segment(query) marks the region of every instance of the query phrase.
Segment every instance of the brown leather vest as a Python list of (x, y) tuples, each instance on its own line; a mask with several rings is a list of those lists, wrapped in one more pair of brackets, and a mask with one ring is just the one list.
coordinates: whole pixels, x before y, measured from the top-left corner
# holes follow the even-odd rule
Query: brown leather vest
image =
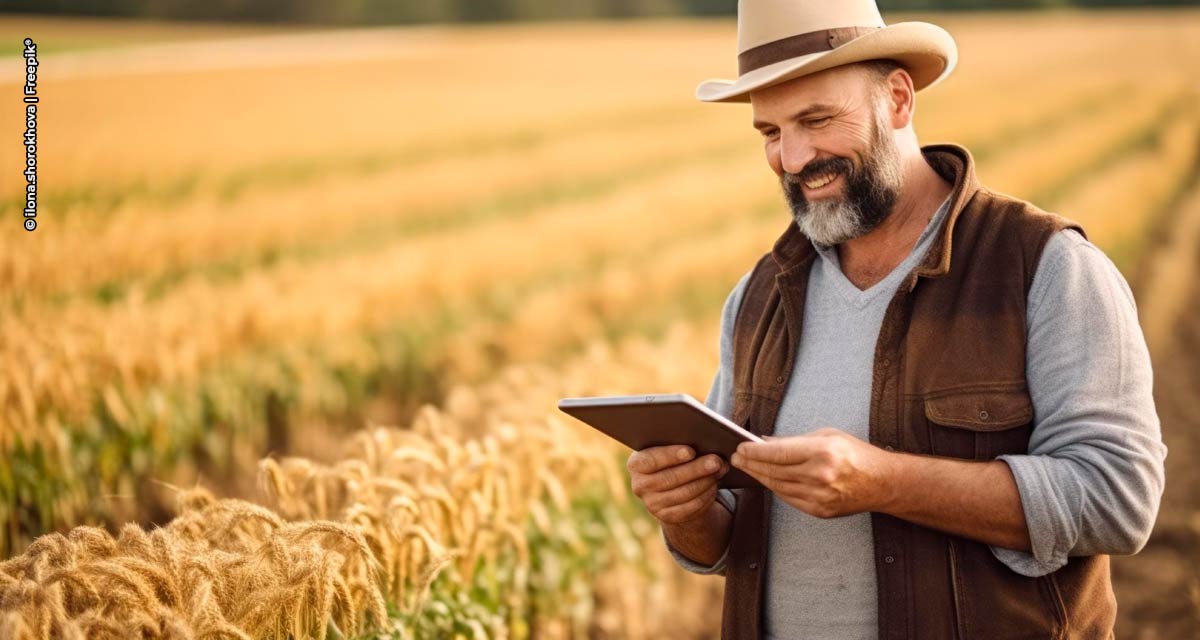
[[(1034, 411), (1025, 383), (1026, 297), (1042, 250), (1050, 235), (1067, 227), (1083, 232), (1077, 224), (1013, 198), (991, 192), (977, 182), (970, 153), (955, 144), (923, 147), (927, 162), (954, 186), (949, 214), (923, 261), (902, 281), (886, 310), (875, 353), (870, 404), (869, 442), (889, 450), (980, 460), (1027, 451)], [(880, 513), (871, 513), (877, 576), (879, 637), (889, 639), (1110, 638), (1116, 611), (1107, 556), (1072, 557), (1066, 566), (1044, 577), (1030, 578), (1014, 572), (995, 558), (986, 544), (931, 529)], [(746, 286), (734, 331), (734, 421), (757, 434), (772, 434), (799, 343), (809, 269), (816, 255), (811, 243), (791, 223), (769, 252), (758, 262)], [(740, 489), (726, 569), (723, 639), (760, 638), (770, 501), (764, 489)]]

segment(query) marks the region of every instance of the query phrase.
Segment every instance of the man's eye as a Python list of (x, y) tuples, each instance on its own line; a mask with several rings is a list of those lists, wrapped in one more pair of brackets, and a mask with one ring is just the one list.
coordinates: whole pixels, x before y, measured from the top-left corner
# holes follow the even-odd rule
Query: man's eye
[(771, 129), (769, 130), (765, 130), (761, 131), (762, 136), (767, 139), (771, 139), (775, 138), (778, 134), (778, 129)]
[(807, 126), (812, 127), (820, 127), (824, 126), (830, 122), (831, 117), (826, 117), (816, 118), (810, 119), (806, 121)]

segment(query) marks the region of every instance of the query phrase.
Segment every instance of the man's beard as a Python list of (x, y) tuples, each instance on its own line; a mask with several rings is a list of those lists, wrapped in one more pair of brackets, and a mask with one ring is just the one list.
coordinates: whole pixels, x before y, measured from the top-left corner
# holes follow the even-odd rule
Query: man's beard
[[(785, 173), (781, 179), (783, 190), (798, 227), (814, 244), (829, 247), (869, 233), (887, 217), (898, 196), (901, 179), (898, 151), (894, 139), (886, 133), (885, 125), (877, 118), (874, 123), (872, 144), (865, 151), (862, 166), (856, 169), (848, 158), (834, 157), (813, 161), (799, 174)], [(844, 196), (832, 196), (809, 203), (803, 193), (802, 184), (832, 172), (839, 173), (845, 179)]]

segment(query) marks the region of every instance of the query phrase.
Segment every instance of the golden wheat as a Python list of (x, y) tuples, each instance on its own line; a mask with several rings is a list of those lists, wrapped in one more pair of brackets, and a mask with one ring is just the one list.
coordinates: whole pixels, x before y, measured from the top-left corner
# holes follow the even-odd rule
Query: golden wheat
[(50, 534), (37, 539), (22, 555), (0, 564), (0, 623), (13, 640), (73, 637), (100, 638), (154, 637), (159, 638), (323, 638), (330, 627), (351, 635), (386, 626), (387, 612), (378, 583), (377, 560), (359, 531), (342, 523), (316, 521), (287, 524), (262, 507), (235, 500), (217, 500), (199, 489), (184, 495), (184, 511), (167, 526), (147, 532), (135, 525), (126, 525), (115, 539), (101, 529), (80, 526), (66, 535)]
[[(665, 388), (702, 388), (708, 375), (695, 367), (659, 367), (664, 351), (695, 343), (695, 334), (678, 326), (663, 345), (650, 346), (636, 340), (623, 347), (621, 356), (599, 344), (559, 371), (528, 367), (507, 369), (496, 381), (475, 388), (455, 388), (442, 411), (425, 406), (408, 430), (373, 428), (356, 434), (331, 466), (300, 459), (263, 460), (260, 478), (273, 506), (288, 519), (323, 514), (358, 529), (382, 565), (381, 579), (386, 597), (415, 619), (429, 602), (431, 588), (440, 572), (448, 572), (448, 586), (495, 583), (502, 576), (516, 583), (503, 601), (510, 614), (532, 615), (531, 603), (523, 600), (527, 581), (560, 577), (569, 557), (586, 557), (595, 553), (570, 514), (573, 502), (591, 486), (604, 487), (606, 499), (621, 505), (628, 495), (615, 444), (547, 409), (558, 394), (589, 391), (637, 376)], [(602, 527), (616, 557), (634, 560), (653, 555), (662, 545), (650, 530), (631, 531), (628, 522), (609, 508)], [(579, 608), (591, 601), (591, 589), (575, 585), (581, 596), (558, 603), (552, 611), (537, 608), (544, 631), (576, 628), (591, 616)], [(544, 542), (537, 551), (530, 548), (526, 522), (538, 536), (557, 541), (566, 557), (551, 553)], [(648, 610), (613, 636), (641, 630)], [(551, 570), (549, 574), (537, 574), (529, 563), (534, 553)], [(490, 629), (498, 622), (484, 618), (473, 622)], [(636, 364), (615, 366), (616, 358)], [(397, 498), (410, 508), (396, 508)]]

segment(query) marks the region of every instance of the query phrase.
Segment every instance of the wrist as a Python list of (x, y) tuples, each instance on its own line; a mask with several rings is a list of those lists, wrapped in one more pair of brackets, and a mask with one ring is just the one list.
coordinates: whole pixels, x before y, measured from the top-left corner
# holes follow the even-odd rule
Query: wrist
[(682, 556), (694, 562), (707, 566), (712, 566), (719, 560), (728, 546), (732, 529), (732, 515), (719, 501), (714, 501), (703, 513), (692, 519), (677, 523), (661, 523), (664, 536), (669, 546), (676, 550)]
[(905, 494), (904, 486), (907, 473), (908, 463), (911, 457), (905, 454), (878, 448), (877, 476), (875, 484), (877, 492), (872, 511), (894, 514), (900, 510), (900, 502)]

